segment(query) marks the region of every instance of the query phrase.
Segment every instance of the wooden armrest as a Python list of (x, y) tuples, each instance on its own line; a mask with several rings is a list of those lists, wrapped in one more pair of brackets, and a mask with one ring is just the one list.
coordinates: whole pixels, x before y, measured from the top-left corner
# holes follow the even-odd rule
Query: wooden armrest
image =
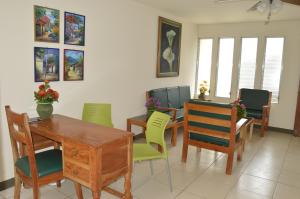
[(176, 119), (176, 115), (177, 109), (175, 108), (161, 107), (155, 107), (159, 110), (168, 111), (172, 112), (171, 117), (172, 115), (172, 121), (175, 121)]

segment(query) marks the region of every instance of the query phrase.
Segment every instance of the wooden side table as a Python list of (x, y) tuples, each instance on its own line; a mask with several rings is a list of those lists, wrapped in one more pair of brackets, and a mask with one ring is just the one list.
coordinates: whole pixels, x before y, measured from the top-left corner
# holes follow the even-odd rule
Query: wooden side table
[[(127, 131), (130, 132), (131, 132), (132, 128), (131, 130), (132, 125), (139, 126), (143, 128), (143, 133), (145, 133), (147, 121), (147, 116), (146, 114), (142, 114), (144, 115), (135, 116), (127, 119)], [(177, 124), (177, 120), (173, 121), (170, 121), (165, 129), (172, 128), (172, 133), (171, 142), (172, 146), (176, 146), (177, 140), (177, 130), (178, 126)]]

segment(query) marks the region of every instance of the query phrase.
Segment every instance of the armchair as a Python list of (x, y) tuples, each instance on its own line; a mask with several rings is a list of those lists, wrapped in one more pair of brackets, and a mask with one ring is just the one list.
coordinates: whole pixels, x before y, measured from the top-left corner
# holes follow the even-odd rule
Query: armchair
[(261, 126), (261, 137), (263, 137), (268, 127), (270, 110), (271, 106), (272, 92), (266, 91), (268, 90), (250, 89), (242, 88), (241, 90), (240, 88), (239, 96), (242, 103), (246, 106), (247, 116), (250, 117), (254, 118), (254, 123), (256, 124), (260, 124)]
[(226, 172), (227, 175), (231, 175), (232, 171), (233, 161), (235, 149), (238, 149), (238, 160), (241, 160), (245, 141), (244, 143), (242, 136), (240, 135), (240, 131), (245, 122), (243, 120), (243, 124), (236, 124), (237, 116), (237, 109), (229, 104), (225, 104), (201, 101), (190, 100), (190, 102), (184, 104), (184, 132), (183, 139), (182, 158), (182, 162), (186, 162), (188, 153), (188, 144), (199, 148), (203, 148), (216, 151), (221, 152), (228, 154)]

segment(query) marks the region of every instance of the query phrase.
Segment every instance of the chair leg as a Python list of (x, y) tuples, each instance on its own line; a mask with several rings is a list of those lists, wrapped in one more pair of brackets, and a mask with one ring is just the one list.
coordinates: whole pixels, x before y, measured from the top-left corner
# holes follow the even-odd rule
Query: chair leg
[(176, 146), (177, 142), (177, 127), (173, 127), (172, 130), (172, 135), (171, 140), (172, 146)]
[(169, 184), (170, 188), (170, 191), (173, 192), (172, 180), (171, 175), (170, 167), (169, 162), (167, 157), (166, 159), (166, 164), (168, 175)]
[(33, 188), (33, 199), (39, 199), (39, 186), (36, 184), (34, 184), (32, 188)]
[(228, 153), (227, 163), (226, 172), (227, 175), (231, 175), (232, 171), (233, 162), (234, 152), (229, 152), (231, 153)]
[(264, 137), (265, 133), (265, 126), (262, 122), (261, 127), (261, 132), (260, 136), (263, 137)]
[(79, 199), (83, 199), (83, 196), (81, 186), (79, 183), (75, 182), (74, 183), (75, 189), (77, 198)]
[(152, 177), (154, 173), (153, 169), (153, 165), (152, 160), (149, 160), (150, 167), (151, 173)]
[(185, 163), (187, 159), (188, 149), (188, 144), (186, 139), (184, 138), (182, 149), (182, 162), (184, 162)]
[(93, 199), (100, 199), (101, 193), (99, 191), (95, 191), (94, 193), (93, 191)]
[(61, 181), (57, 181), (56, 184), (58, 189), (59, 188), (61, 187)]
[(14, 199), (20, 199), (21, 184), (21, 179), (19, 175), (17, 174), (15, 174), (15, 182), (14, 195)]

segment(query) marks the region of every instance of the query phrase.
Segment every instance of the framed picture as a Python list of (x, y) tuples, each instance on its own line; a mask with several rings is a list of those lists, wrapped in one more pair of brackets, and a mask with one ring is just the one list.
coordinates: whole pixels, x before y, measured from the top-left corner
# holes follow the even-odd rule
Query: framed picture
[(76, 50), (65, 49), (64, 52), (64, 80), (67, 81), (72, 81), (83, 80), (84, 76), (84, 51)]
[(72, 13), (66, 12), (65, 13), (64, 18), (65, 22), (64, 31), (64, 42), (65, 44), (76, 45), (84, 46), (85, 44), (85, 16), (80, 15)]
[(42, 82), (46, 80), (51, 81), (59, 81), (59, 49), (53, 48), (34, 47), (34, 64), (35, 82)]
[(158, 37), (158, 41), (157, 64), (157, 77), (170, 77), (179, 76), (180, 57), (181, 37), (181, 31), (182, 27), (181, 23), (175, 22), (165, 18), (161, 17), (159, 17)]
[(44, 7), (38, 6), (34, 6), (34, 23), (35, 23), (34, 27), (35, 41), (46, 42), (50, 42), (59, 43), (59, 26), (60, 28), (59, 21), (60, 17), (59, 10)]

